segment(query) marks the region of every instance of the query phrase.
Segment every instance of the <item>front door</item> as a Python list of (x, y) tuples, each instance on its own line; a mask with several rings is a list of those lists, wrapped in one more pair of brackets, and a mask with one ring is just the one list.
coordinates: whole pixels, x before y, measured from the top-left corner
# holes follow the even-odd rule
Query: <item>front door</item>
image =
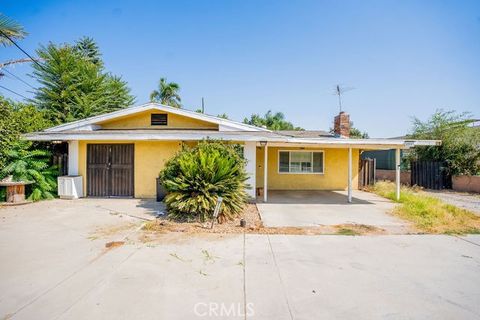
[(133, 166), (134, 164), (134, 144), (87, 144), (87, 195), (94, 197), (134, 197), (134, 192)]

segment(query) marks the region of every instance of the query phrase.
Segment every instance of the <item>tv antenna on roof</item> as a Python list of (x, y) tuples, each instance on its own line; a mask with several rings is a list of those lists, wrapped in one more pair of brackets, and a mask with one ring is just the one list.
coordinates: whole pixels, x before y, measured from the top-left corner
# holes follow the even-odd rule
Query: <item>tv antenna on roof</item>
[(339, 107), (339, 111), (342, 112), (342, 95), (346, 92), (355, 89), (354, 87), (345, 87), (339, 84), (338, 83), (335, 87), (334, 92), (333, 94), (338, 96)]

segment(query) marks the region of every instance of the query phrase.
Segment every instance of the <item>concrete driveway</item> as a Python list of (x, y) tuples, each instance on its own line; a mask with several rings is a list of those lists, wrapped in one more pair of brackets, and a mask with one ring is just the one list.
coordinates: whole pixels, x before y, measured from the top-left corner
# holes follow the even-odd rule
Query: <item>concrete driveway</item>
[[(476, 319), (480, 317), (480, 237), (422, 236), (353, 236), (192, 235), (173, 233), (161, 235), (153, 243), (142, 243), (140, 225), (158, 210), (153, 203), (136, 200), (91, 200), (69, 201), (55, 200), (16, 208), (0, 209), (0, 319), (262, 319), (407, 319), (441, 318), (446, 319)], [(105, 242), (124, 239), (126, 245), (105, 249)]]
[(340, 191), (269, 191), (268, 203), (258, 203), (257, 206), (262, 219), (265, 226), (272, 227), (290, 227), (323, 226), (345, 224), (361, 224), (370, 225), (394, 231), (404, 231), (408, 229), (408, 223), (389, 214), (395, 205), (390, 200), (383, 198), (371, 193), (355, 190), (353, 193), (352, 203), (347, 203), (347, 196), (346, 192)]

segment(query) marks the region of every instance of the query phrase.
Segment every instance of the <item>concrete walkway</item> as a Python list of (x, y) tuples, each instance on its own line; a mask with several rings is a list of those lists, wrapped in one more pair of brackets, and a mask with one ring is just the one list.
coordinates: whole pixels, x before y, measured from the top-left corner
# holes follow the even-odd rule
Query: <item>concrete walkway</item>
[(480, 195), (470, 194), (444, 190), (440, 191), (432, 190), (424, 190), (429, 195), (440, 199), (447, 203), (451, 204), (455, 206), (469, 210), (478, 215), (480, 215)]
[(346, 192), (338, 191), (273, 191), (269, 192), (269, 198), (267, 203), (258, 203), (257, 205), (262, 219), (265, 226), (272, 227), (297, 227), (326, 225), (353, 224), (364, 224), (394, 230), (403, 230), (408, 229), (408, 224), (400, 219), (388, 214), (395, 206), (391, 201), (371, 193), (356, 190), (353, 193), (353, 202), (349, 204), (347, 200)]
[[(142, 220), (122, 214), (117, 214), (98, 207), (96, 202), (72, 202), (56, 200), (48, 205), (42, 203), (15, 209), (0, 209), (0, 319), (227, 319), (402, 319), (409, 318), (475, 319), (480, 317), (480, 272), (480, 236), (457, 237), (445, 236), (390, 236), (354, 237), (348, 236), (190, 235), (175, 233), (160, 235), (155, 242), (145, 244), (138, 240), (142, 232), (137, 230)], [(107, 250), (104, 243), (114, 240), (126, 240), (125, 245)], [(136, 199), (127, 206), (138, 210)], [(77, 211), (83, 204), (85, 211)]]

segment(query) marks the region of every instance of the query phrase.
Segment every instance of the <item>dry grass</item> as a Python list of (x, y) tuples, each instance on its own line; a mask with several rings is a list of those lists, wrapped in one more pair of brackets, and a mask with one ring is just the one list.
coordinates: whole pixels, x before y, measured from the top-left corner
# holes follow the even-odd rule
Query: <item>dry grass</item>
[(420, 230), (427, 233), (444, 234), (455, 234), (480, 233), (480, 217), (469, 211), (446, 203), (441, 200), (426, 194), (417, 188), (402, 187), (400, 200), (396, 201), (395, 196), (395, 184), (391, 182), (382, 181), (376, 183), (369, 191), (384, 197), (400, 203), (395, 208), (393, 213), (401, 218), (410, 221)]
[[(230, 234), (238, 234), (242, 233), (255, 234), (279, 234), (302, 235), (311, 235), (338, 234), (353, 235), (376, 234), (384, 234), (386, 230), (370, 226), (364, 225), (350, 224), (330, 226), (298, 227), (265, 227), (262, 222), (255, 204), (249, 204), (242, 213), (235, 219), (219, 224), (215, 223), (214, 228), (210, 228), (211, 222), (204, 223), (196, 222), (179, 222), (170, 220), (167, 218), (154, 220), (145, 224), (143, 230), (149, 233), (165, 234), (171, 232), (177, 232), (198, 234), (203, 233)], [(240, 218), (246, 220), (246, 228), (240, 227)], [(145, 237), (146, 241), (148, 242), (149, 237)]]
[(101, 238), (106, 238), (112, 236), (117, 235), (120, 233), (122, 233), (132, 229), (135, 227), (139, 226), (139, 223), (135, 223), (130, 222), (126, 223), (123, 223), (119, 225), (104, 226), (98, 228), (89, 235), (88, 239), (93, 240), (95, 240)]

